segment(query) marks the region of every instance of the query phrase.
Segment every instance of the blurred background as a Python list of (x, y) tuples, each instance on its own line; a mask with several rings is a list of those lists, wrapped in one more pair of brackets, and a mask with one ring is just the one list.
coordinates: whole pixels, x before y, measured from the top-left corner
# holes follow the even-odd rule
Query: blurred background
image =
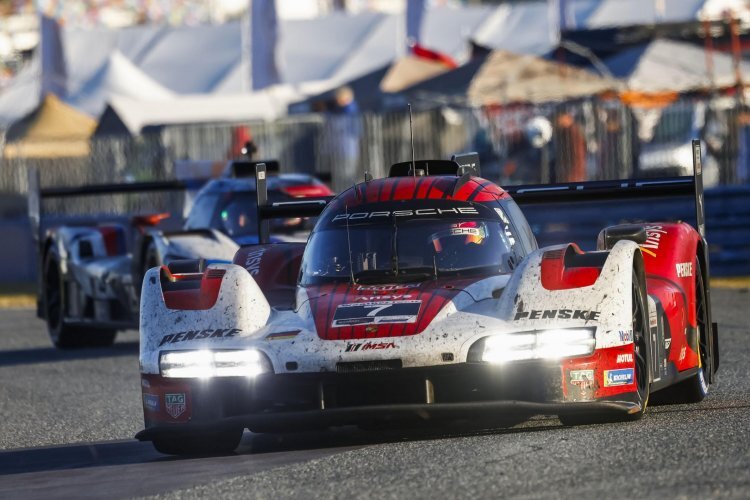
[[(43, 187), (174, 179), (181, 175), (177, 164), (197, 160), (223, 161), (237, 157), (247, 140), (256, 144), (258, 158), (278, 158), (282, 171), (320, 174), (337, 192), (364, 178), (364, 171), (382, 177), (391, 163), (411, 158), (407, 102), (413, 106), (414, 142), (417, 158), (446, 158), (457, 152), (478, 151), (484, 177), (506, 185), (691, 174), (691, 138), (702, 140), (706, 186), (730, 186), (750, 183), (750, 110), (748, 104), (750, 1), (742, 0), (189, 0), (0, 0), (0, 232), (16, 244), (3, 251), (2, 261), (21, 262), (32, 252), (25, 220), (28, 169), (36, 167)], [(88, 202), (90, 210), (143, 211), (148, 207), (116, 199)], [(12, 281), (29, 280), (35, 272), (32, 264), (18, 266), (3, 278)]]

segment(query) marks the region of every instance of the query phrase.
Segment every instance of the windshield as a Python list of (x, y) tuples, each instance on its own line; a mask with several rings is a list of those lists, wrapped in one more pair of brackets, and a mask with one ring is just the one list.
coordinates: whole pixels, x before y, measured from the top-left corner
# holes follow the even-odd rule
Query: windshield
[(465, 276), (510, 272), (520, 260), (513, 248), (514, 242), (505, 225), (496, 220), (435, 219), (401, 220), (391, 218), (390, 223), (366, 224), (350, 224), (348, 228), (344, 225), (324, 229), (316, 232), (312, 235), (305, 252), (301, 272), (301, 285), (309, 285), (337, 281), (351, 280), (352, 276), (356, 282), (389, 282), (429, 278), (440, 276)]
[[(185, 223), (185, 229), (189, 230), (209, 228), (216, 229), (234, 238), (258, 234), (256, 191), (233, 191), (229, 192), (203, 194), (197, 198)], [(302, 220), (298, 218), (280, 219), (272, 221), (272, 228), (276, 231), (298, 228)], [(269, 191), (269, 202), (287, 200), (284, 196), (274, 191)]]

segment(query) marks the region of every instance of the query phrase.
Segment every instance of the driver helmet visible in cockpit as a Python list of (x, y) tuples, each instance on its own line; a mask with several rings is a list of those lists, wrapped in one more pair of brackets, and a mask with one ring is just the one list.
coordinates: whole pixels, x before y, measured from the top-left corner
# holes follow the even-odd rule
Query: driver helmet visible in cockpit
[(429, 241), (435, 253), (437, 266), (442, 269), (458, 269), (471, 266), (474, 259), (473, 255), (477, 250), (482, 249), (489, 237), (489, 231), (486, 223), (479, 221), (454, 222), (444, 229), (430, 234)]

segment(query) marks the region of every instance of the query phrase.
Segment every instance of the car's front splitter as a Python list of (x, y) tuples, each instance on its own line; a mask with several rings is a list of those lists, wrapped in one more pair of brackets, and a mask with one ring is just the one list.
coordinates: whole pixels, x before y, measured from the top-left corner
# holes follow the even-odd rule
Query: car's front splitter
[(140, 431), (135, 437), (142, 442), (167, 435), (201, 434), (226, 429), (245, 428), (260, 432), (269, 432), (309, 428), (320, 428), (376, 422), (403, 421), (452, 421), (465, 419), (506, 421), (510, 417), (526, 418), (537, 415), (572, 415), (595, 414), (605, 416), (612, 416), (635, 413), (640, 410), (639, 405), (633, 402), (613, 400), (609, 401), (554, 403), (541, 403), (511, 400), (505, 401), (366, 406), (290, 412), (251, 414), (227, 417), (204, 423), (192, 422), (180, 424), (159, 424)]

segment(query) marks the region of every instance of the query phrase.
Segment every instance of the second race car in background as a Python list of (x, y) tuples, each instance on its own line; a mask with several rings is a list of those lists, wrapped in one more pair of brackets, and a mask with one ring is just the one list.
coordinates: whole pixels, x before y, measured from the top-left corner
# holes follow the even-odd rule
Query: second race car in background
[[(46, 219), (40, 216), (41, 199), (148, 191), (185, 190), (185, 183), (178, 182), (130, 184), (37, 190), (30, 198), (31, 217), (38, 229), (39, 269), (38, 316), (46, 321), (50, 337), (55, 346), (62, 348), (111, 345), (118, 330), (137, 328), (140, 287), (144, 273), (148, 268), (183, 259), (204, 259), (208, 262), (230, 262), (241, 245), (258, 243), (257, 203), (255, 199), (255, 178), (242, 173), (254, 171), (254, 162), (232, 162), (231, 176), (209, 181), (196, 196), (181, 230), (164, 232), (154, 226), (168, 214), (157, 214), (131, 217), (130, 224), (114, 223), (64, 224), (49, 228)], [(268, 178), (270, 200), (288, 201), (311, 196), (329, 196), (333, 193), (323, 182), (308, 174), (279, 174)], [(288, 234), (305, 230), (307, 222), (301, 218), (292, 218), (277, 222), (275, 230)]]

